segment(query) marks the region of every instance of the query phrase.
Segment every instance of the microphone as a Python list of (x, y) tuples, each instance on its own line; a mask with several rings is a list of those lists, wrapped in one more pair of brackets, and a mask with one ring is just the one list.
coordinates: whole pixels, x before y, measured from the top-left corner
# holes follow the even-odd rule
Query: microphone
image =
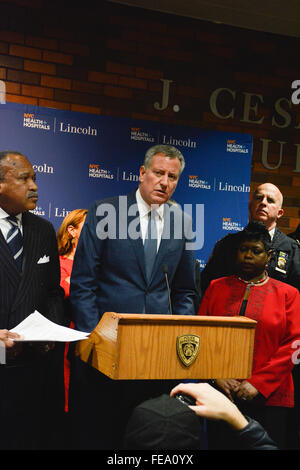
[(164, 264), (163, 266), (162, 264), (162, 271), (165, 276), (167, 286), (168, 294), (169, 306), (170, 314), (172, 314), (172, 309), (171, 300), (170, 289), (168, 279), (168, 266)]

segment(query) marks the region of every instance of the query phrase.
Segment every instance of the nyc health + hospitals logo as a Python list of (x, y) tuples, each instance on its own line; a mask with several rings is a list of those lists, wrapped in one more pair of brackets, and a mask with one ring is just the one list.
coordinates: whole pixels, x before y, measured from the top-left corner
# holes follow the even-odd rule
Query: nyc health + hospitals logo
[(23, 120), (23, 127), (28, 128), (49, 131), (51, 130), (51, 124), (46, 120), (32, 113), (24, 113)]
[(241, 222), (235, 221), (230, 217), (223, 217), (222, 220), (222, 229), (226, 231), (233, 231), (235, 232), (243, 230), (244, 227), (239, 223)]
[(142, 128), (135, 127), (131, 127), (130, 130), (130, 140), (144, 142), (146, 142), (150, 144), (153, 144), (155, 141), (154, 137), (152, 136), (150, 132), (140, 129)]
[(89, 178), (98, 178), (106, 180), (112, 180), (114, 179), (114, 175), (112, 171), (112, 170), (104, 168), (103, 169), (99, 163), (90, 163), (88, 169), (88, 174)]
[(232, 139), (228, 139), (226, 143), (226, 151), (230, 153), (237, 153), (248, 154), (249, 152), (249, 148), (248, 150), (247, 145), (237, 143), (236, 140)]
[(211, 188), (211, 184), (207, 181), (201, 178), (200, 178), (196, 175), (189, 175), (188, 178), (188, 187), (190, 188), (199, 189), (203, 189), (210, 190)]

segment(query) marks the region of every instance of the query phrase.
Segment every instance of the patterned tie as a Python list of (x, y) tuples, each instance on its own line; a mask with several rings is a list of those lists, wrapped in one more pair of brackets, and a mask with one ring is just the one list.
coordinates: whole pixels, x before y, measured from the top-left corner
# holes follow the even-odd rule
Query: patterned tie
[(147, 232), (144, 244), (145, 261), (147, 278), (149, 283), (151, 277), (152, 271), (154, 264), (157, 251), (157, 231), (155, 219), (155, 212), (153, 209), (148, 215), (149, 219)]
[(8, 216), (7, 219), (11, 226), (12, 226), (8, 233), (7, 238), (7, 243), (10, 249), (18, 268), (21, 273), (22, 269), (23, 249), (23, 241), (21, 232), (18, 223), (16, 216)]

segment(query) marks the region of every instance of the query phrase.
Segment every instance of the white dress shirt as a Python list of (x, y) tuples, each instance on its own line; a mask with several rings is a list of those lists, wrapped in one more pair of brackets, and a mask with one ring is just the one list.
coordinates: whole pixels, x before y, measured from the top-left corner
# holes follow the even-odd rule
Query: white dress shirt
[(272, 241), (275, 233), (275, 228), (277, 227), (275, 227), (269, 231), (269, 234), (271, 238)]
[(162, 235), (164, 223), (164, 204), (158, 205), (149, 206), (144, 200), (141, 195), (139, 189), (138, 189), (136, 193), (136, 197), (140, 218), (140, 227), (142, 236), (143, 244), (147, 233), (148, 224), (149, 220), (149, 213), (153, 207), (155, 210), (155, 220), (157, 231), (157, 251), (158, 251)]

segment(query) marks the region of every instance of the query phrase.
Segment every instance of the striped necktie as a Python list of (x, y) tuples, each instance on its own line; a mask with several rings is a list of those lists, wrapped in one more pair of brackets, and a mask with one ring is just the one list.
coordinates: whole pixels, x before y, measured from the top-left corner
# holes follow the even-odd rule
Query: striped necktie
[(20, 272), (22, 271), (23, 249), (23, 240), (21, 232), (18, 223), (16, 216), (8, 216), (7, 219), (11, 226), (11, 228), (8, 233), (7, 238), (7, 243), (10, 249), (15, 261), (18, 268)]
[(145, 261), (147, 278), (149, 283), (151, 276), (157, 252), (157, 231), (155, 219), (155, 212), (153, 209), (149, 214), (148, 228), (144, 244)]

